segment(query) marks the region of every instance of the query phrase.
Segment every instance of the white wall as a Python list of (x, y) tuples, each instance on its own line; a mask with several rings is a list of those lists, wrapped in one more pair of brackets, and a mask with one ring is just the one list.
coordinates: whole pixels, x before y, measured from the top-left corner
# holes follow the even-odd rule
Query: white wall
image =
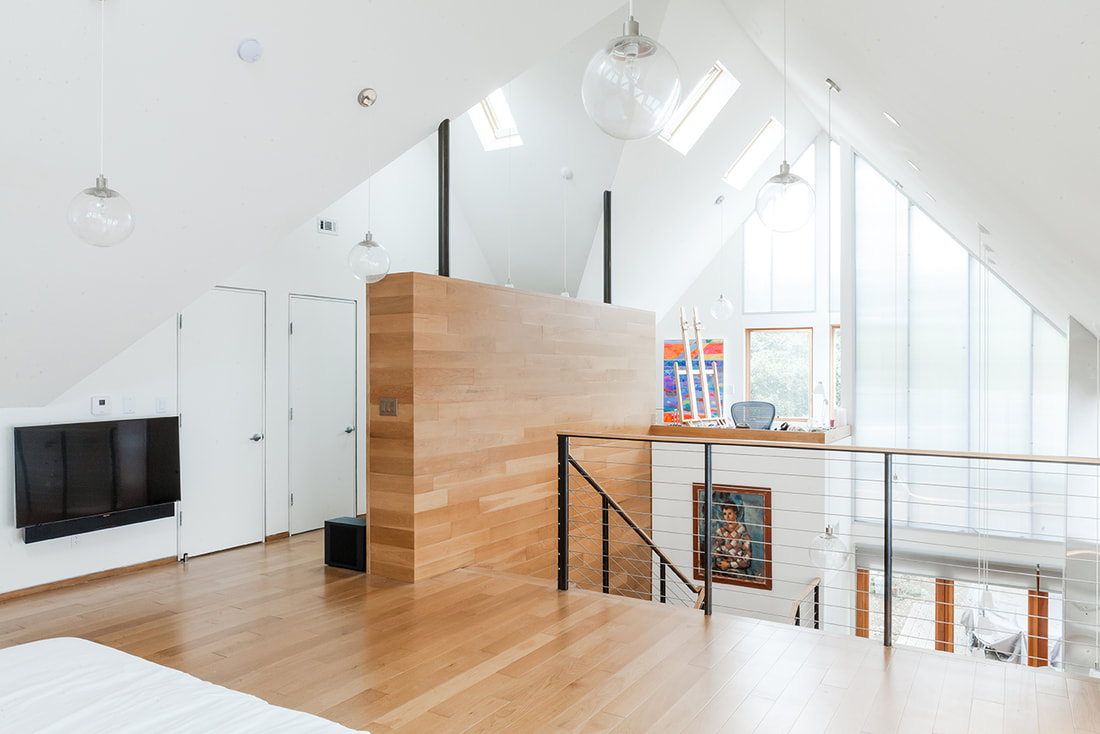
[[(177, 413), (177, 330), (174, 316), (44, 408), (0, 409), (0, 510), (0, 593), (177, 555), (176, 521), (167, 519), (26, 545), (14, 522), (12, 425), (89, 421), (91, 395), (110, 395), (114, 409), (111, 418), (121, 418), (124, 398), (131, 395), (136, 401), (135, 417), (154, 415), (157, 397), (166, 399), (166, 414)], [(340, 235), (318, 234), (314, 217), (239, 271), (220, 281), (218, 285), (266, 291), (266, 503), (265, 536), (287, 531), (289, 524), (288, 450), (289, 438), (289, 300), (292, 293), (357, 301), (357, 423), (360, 429), (357, 451), (358, 512), (366, 509), (366, 286), (353, 277), (347, 265), (347, 252), (366, 232), (366, 184), (362, 184), (319, 215), (338, 220)], [(376, 174), (372, 183), (372, 225), (377, 238), (389, 250), (393, 261), (391, 272), (410, 270), (434, 273), (437, 261), (435, 136), (431, 136)], [(491, 283), (492, 276), (460, 208), (452, 205), (452, 275)]]
[[(0, 593), (123, 566), (175, 556), (177, 552), (176, 519), (168, 518), (30, 544), (23, 544), (22, 531), (15, 528), (14, 507), (13, 426), (93, 420), (90, 409), (92, 395), (106, 395), (112, 397), (113, 419), (155, 416), (157, 399), (165, 401), (165, 414), (176, 414), (176, 331), (174, 318), (158, 327), (45, 407), (0, 410), (0, 530)], [(126, 396), (135, 399), (135, 414), (122, 413)]]
[[(784, 623), (787, 619), (793, 602), (816, 576), (823, 579), (823, 628), (849, 633), (854, 619), (854, 566), (850, 558), (846, 568), (828, 573), (811, 565), (808, 549), (813, 538), (824, 530), (827, 502), (850, 492), (848, 455), (827, 455), (811, 450), (742, 449), (715, 447), (713, 483), (771, 489), (773, 589), (768, 590), (714, 583), (713, 599), (715, 610)], [(671, 444), (653, 446), (653, 540), (685, 574), (692, 573), (692, 482), (704, 482), (703, 447)], [(850, 543), (850, 527), (844, 516), (833, 516), (833, 529)], [(832, 504), (829, 511), (836, 511), (839, 506)]]

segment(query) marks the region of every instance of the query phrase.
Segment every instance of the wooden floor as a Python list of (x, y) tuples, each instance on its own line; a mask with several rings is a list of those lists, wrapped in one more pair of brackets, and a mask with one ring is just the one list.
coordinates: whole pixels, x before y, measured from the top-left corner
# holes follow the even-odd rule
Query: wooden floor
[(700, 613), (580, 591), (558, 592), (547, 581), (462, 569), (414, 586), (322, 566), (322, 537), (315, 533), (15, 599), (0, 604), (0, 647), (64, 634), (94, 640), (285, 706), (316, 713), (352, 727), (375, 732), (499, 732), (569, 731), (910, 733), (915, 732), (1100, 732), (1100, 692), (1095, 682), (994, 663), (898, 648), (891, 652), (867, 641), (727, 616), (704, 619)]

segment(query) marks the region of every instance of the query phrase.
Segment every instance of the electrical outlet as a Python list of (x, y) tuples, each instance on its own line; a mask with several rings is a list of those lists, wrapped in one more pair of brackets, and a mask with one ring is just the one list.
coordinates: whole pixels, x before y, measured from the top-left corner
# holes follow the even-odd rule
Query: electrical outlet
[(132, 414), (136, 413), (136, 398), (133, 396), (124, 396), (123, 412), (126, 414)]
[(379, 416), (398, 416), (398, 403), (397, 398), (380, 398), (379, 403)]
[(81, 535), (70, 535), (71, 541), (71, 547), (78, 547), (81, 543)]

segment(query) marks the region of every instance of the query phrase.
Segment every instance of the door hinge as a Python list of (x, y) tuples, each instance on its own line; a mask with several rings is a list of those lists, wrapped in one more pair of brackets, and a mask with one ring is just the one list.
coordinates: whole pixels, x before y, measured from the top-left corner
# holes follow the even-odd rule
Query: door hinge
[(293, 322), (290, 322), (289, 327), (289, 334), (293, 336), (294, 331), (294, 327)]
[(178, 515), (178, 523), (181, 527), (182, 525), (182, 511), (180, 511)]
[(292, 492), (290, 495), (290, 506), (293, 506), (294, 504), (294, 496)]
[(292, 406), (289, 410), (289, 419), (292, 420), (293, 420), (294, 416), (294, 412)]
[(182, 329), (182, 325), (183, 321), (182, 318), (182, 314), (178, 314), (178, 321), (177, 323), (178, 329)]

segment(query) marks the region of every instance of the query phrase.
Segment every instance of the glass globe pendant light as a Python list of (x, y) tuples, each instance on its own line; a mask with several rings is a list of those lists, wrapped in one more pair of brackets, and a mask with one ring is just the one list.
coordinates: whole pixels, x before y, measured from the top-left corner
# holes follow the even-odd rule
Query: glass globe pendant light
[(831, 526), (827, 525), (824, 532), (814, 538), (810, 545), (809, 551), (811, 563), (816, 567), (826, 570), (836, 570), (842, 568), (846, 563), (849, 551), (846, 543), (839, 537), (832, 532)]
[(784, 134), (783, 138), (784, 154), (779, 173), (768, 180), (758, 193), (756, 201), (756, 211), (762, 222), (773, 232), (783, 233), (796, 231), (805, 225), (813, 214), (815, 206), (815, 197), (813, 188), (808, 182), (791, 172), (787, 158), (787, 6), (784, 0), (783, 37), (783, 118)]
[(134, 222), (132, 209), (127, 199), (107, 186), (107, 180), (103, 173), (104, 127), (104, 48), (105, 0), (101, 0), (100, 66), (100, 172), (94, 187), (84, 189), (74, 197), (68, 209), (68, 225), (78, 237), (95, 246), (108, 247), (123, 241), (132, 233)]
[(608, 135), (625, 140), (643, 139), (657, 134), (671, 118), (680, 101), (681, 87), (677, 64), (670, 53), (653, 39), (640, 34), (639, 25), (633, 15), (633, 0), (631, 0), (628, 19), (624, 25), (623, 35), (613, 39), (593, 56), (583, 76), (581, 91), (582, 102), (588, 116)]
[(381, 280), (388, 274), (391, 262), (387, 250), (373, 239), (372, 234), (368, 231), (364, 239), (352, 247), (348, 255), (348, 265), (355, 277), (367, 283), (375, 283)]
[[(390, 256), (384, 247), (374, 240), (370, 230), (372, 206), (372, 182), (374, 174), (370, 166), (369, 146), (366, 151), (367, 169), (370, 175), (367, 180), (367, 232), (363, 240), (353, 245), (348, 254), (348, 265), (353, 275), (358, 279), (368, 284), (377, 283), (388, 274), (391, 264)], [(374, 89), (366, 88), (359, 93), (359, 105), (370, 108), (377, 101), (377, 94)]]

